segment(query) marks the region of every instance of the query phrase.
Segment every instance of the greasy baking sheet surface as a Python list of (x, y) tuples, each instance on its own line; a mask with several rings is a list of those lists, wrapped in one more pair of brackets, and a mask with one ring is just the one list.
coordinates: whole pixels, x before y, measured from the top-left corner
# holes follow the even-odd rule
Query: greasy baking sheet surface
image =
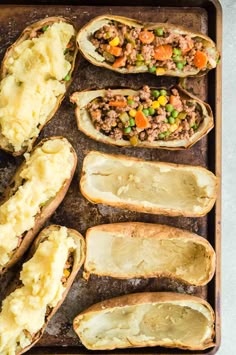
[[(138, 88), (145, 84), (152, 86), (169, 86), (177, 82), (177, 78), (156, 77), (150, 74), (128, 75), (123, 75), (93, 66), (84, 59), (80, 57), (80, 64), (77, 70), (75, 79), (57, 113), (40, 135), (40, 139), (56, 135), (62, 135), (69, 139), (78, 154), (78, 165), (75, 176), (65, 199), (47, 224), (55, 223), (76, 229), (85, 235), (87, 228), (98, 224), (129, 221), (139, 221), (155, 223), (163, 223), (195, 232), (209, 239), (212, 244), (214, 240), (214, 225), (209, 234), (208, 217), (197, 218), (169, 217), (140, 213), (99, 205), (94, 205), (83, 198), (79, 190), (79, 179), (84, 156), (91, 150), (97, 150), (117, 154), (124, 154), (152, 160), (208, 166), (208, 144), (214, 144), (214, 132), (187, 151), (176, 151), (118, 148), (95, 142), (77, 130), (73, 107), (68, 98), (72, 92), (92, 88), (98, 88), (120, 86)], [(201, 8), (130, 7), (68, 6), (17, 6), (1, 5), (0, 10), (0, 58), (2, 58), (6, 49), (19, 35), (26, 26), (46, 16), (65, 16), (70, 18), (79, 29), (92, 18), (101, 14), (110, 13), (132, 17), (143, 21), (170, 22), (185, 26), (192, 30), (207, 33), (208, 27), (208, 15), (205, 9)], [(37, 346), (76, 346), (78, 352), (86, 350), (81, 348), (79, 340), (73, 332), (71, 324), (74, 316), (92, 304), (107, 298), (133, 292), (152, 291), (170, 291), (185, 292), (207, 298), (207, 287), (193, 287), (185, 286), (178, 282), (172, 282), (167, 279), (147, 279), (117, 280), (107, 277), (91, 277), (88, 282), (83, 279), (81, 269), (63, 305), (51, 321)], [(0, 151), (0, 192), (2, 193), (20, 162), (22, 158), (14, 158)], [(187, 89), (203, 100), (207, 100), (208, 92), (208, 81), (207, 77), (192, 79), (187, 79)], [(13, 276), (14, 272), (9, 272), (0, 285), (3, 298), (5, 286)], [(212, 295), (208, 300), (214, 305), (214, 299)], [(177, 353), (170, 349), (163, 352)]]

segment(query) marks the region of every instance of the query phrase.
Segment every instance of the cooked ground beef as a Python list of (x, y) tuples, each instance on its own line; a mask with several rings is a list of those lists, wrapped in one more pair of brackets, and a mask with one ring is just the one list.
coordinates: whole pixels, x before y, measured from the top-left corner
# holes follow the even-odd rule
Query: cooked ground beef
[(139, 28), (134, 28), (115, 21), (111, 21), (110, 25), (105, 25), (94, 33), (90, 39), (96, 49), (105, 59), (109, 63), (115, 68), (126, 67), (132, 70), (133, 67), (146, 65), (151, 73), (155, 73), (157, 69), (165, 70), (190, 71), (194, 69), (205, 69), (209, 66), (213, 68), (216, 64), (216, 52), (213, 48), (209, 49), (203, 45), (202, 39), (197, 37), (176, 33), (169, 29), (157, 28), (154, 30), (147, 30)]
[(87, 108), (95, 128), (99, 131), (115, 140), (121, 140), (119, 139), (129, 140), (132, 145), (136, 145), (140, 139), (141, 142), (146, 140), (150, 142), (160, 140), (189, 139), (198, 128), (202, 121), (201, 107), (197, 102), (191, 99), (182, 99), (177, 89), (173, 88), (168, 91), (163, 89), (159, 90), (153, 89), (152, 91), (146, 84), (135, 96), (130, 96), (114, 95), (112, 90), (108, 89), (106, 92), (106, 96), (97, 98), (88, 104)]

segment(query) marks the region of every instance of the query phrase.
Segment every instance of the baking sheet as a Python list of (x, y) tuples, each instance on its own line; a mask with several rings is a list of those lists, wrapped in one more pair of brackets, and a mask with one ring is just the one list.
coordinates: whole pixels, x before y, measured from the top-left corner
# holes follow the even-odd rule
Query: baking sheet
[[(47, 224), (55, 223), (76, 229), (85, 235), (86, 229), (97, 224), (131, 221), (138, 221), (156, 223), (162, 223), (186, 229), (199, 234), (208, 239), (217, 249), (218, 262), (220, 258), (219, 240), (220, 236), (220, 228), (216, 229), (216, 225), (219, 221), (220, 201), (219, 197), (217, 203), (218, 213), (214, 207), (209, 215), (201, 218), (168, 217), (158, 215), (144, 214), (101, 205), (94, 205), (83, 198), (79, 190), (79, 179), (84, 156), (91, 150), (97, 150), (117, 154), (123, 154), (151, 160), (198, 165), (210, 168), (214, 172), (220, 173), (220, 102), (216, 100), (221, 86), (219, 68), (208, 76), (186, 80), (187, 89), (203, 100), (208, 100), (216, 114), (217, 127), (207, 136), (190, 149), (185, 151), (172, 151), (149, 149), (113, 147), (93, 141), (77, 130), (73, 106), (69, 101), (69, 95), (74, 92), (90, 88), (98, 88), (120, 86), (139, 88), (146, 84), (153, 86), (169, 86), (176, 83), (178, 79), (167, 77), (157, 77), (149, 74), (123, 75), (101, 68), (96, 67), (80, 57), (80, 63), (73, 82), (58, 112), (42, 132), (38, 141), (45, 137), (62, 135), (69, 139), (78, 154), (78, 164), (75, 176), (68, 192), (64, 200)], [(65, 301), (57, 313), (50, 322), (43, 336), (36, 346), (29, 353), (60, 353), (66, 350), (67, 353), (89, 353), (81, 344), (71, 327), (74, 316), (92, 304), (111, 297), (128, 293), (148, 291), (165, 291), (184, 292), (206, 298), (217, 312), (217, 320), (219, 324), (219, 308), (214, 307), (218, 301), (219, 282), (220, 276), (218, 267), (217, 276), (208, 286), (202, 287), (185, 286), (179, 282), (173, 282), (166, 278), (145, 280), (141, 279), (118, 280), (107, 277), (99, 277), (93, 276), (86, 282), (82, 277), (82, 269), (79, 273)], [(145, 6), (107, 6), (29, 5), (11, 6), (6, 4), (0, 6), (0, 57), (2, 58), (6, 49), (19, 35), (26, 26), (47, 16), (67, 16), (79, 28), (96, 16), (108, 13), (132, 17), (144, 21), (169, 22), (187, 27), (190, 29), (217, 36), (216, 29), (213, 25), (212, 12), (202, 7), (167, 7)], [(4, 190), (22, 158), (14, 158), (0, 151), (0, 193)], [(190, 353), (182, 350), (155, 348), (144, 348), (137, 350), (129, 350), (116, 351), (112, 353), (154, 353), (183, 354)], [(12, 279), (17, 266), (2, 280), (0, 292), (3, 298), (5, 287)], [(219, 329), (217, 325), (217, 345), (220, 337)], [(202, 353), (211, 353), (209, 349)], [(138, 0), (137, 5), (143, 3)], [(218, 17), (215, 13), (215, 22)], [(214, 159), (217, 152), (217, 160)]]

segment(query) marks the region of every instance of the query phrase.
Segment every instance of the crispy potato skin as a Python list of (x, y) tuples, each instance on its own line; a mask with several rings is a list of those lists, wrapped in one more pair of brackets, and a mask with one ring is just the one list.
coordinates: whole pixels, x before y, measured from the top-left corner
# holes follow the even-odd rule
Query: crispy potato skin
[[(131, 72), (126, 68), (114, 68), (109, 64), (104, 61), (94, 58), (93, 53), (95, 47), (89, 43), (89, 36), (104, 25), (106, 21), (108, 22), (112, 20), (128, 25), (141, 28), (148, 30), (152, 30), (159, 27), (165, 28), (189, 35), (193, 37), (198, 37), (207, 42), (209, 46), (215, 48), (215, 43), (211, 39), (211, 38), (201, 33), (191, 31), (184, 27), (178, 25), (174, 25), (169, 23), (144, 23), (135, 19), (133, 19), (121, 16), (117, 16), (109, 14), (104, 14), (104, 15), (96, 17), (89, 22), (78, 32), (77, 39), (77, 43), (80, 51), (85, 58), (94, 65), (103, 67), (123, 74), (147, 72), (147, 68), (143, 67), (135, 67)], [(194, 73), (188, 72), (178, 72), (175, 70), (166, 70), (164, 75), (171, 76), (182, 77), (182, 78), (190, 76), (202, 76), (206, 74), (211, 69), (199, 70)]]
[[(86, 279), (90, 277), (90, 272), (87, 266), (88, 248), (88, 241), (91, 237), (91, 233), (101, 232), (111, 232), (118, 235), (123, 235), (127, 238), (135, 238), (142, 235), (144, 239), (164, 239), (168, 240), (175, 239), (190, 241), (194, 242), (205, 247), (206, 257), (211, 259), (209, 277), (202, 281), (196, 282), (193, 284), (175, 274), (164, 271), (143, 275), (135, 274), (127, 276), (126, 274), (117, 276), (113, 271), (101, 273), (92, 271), (91, 274), (95, 274), (99, 276), (109, 276), (120, 279), (138, 278), (167, 277), (184, 283), (187, 285), (202, 286), (207, 284), (213, 278), (215, 271), (215, 252), (210, 243), (204, 238), (194, 233), (178, 228), (172, 227), (167, 225), (136, 222), (124, 222), (122, 223), (116, 223), (100, 225), (89, 228), (86, 233), (86, 251), (87, 249), (84, 268), (85, 272), (84, 274)], [(132, 255), (130, 257), (132, 261)]]
[[(31, 34), (39, 30), (44, 26), (51, 25), (57, 22), (65, 22), (71, 24), (75, 28), (73, 24), (69, 19), (62, 17), (48, 17), (32, 24), (25, 28), (19, 37), (7, 50), (2, 61), (0, 72), (0, 81), (7, 75), (7, 70), (5, 65), (6, 59), (12, 55), (14, 49), (20, 44), (26, 40), (29, 39)], [(66, 93), (63, 95), (58, 96), (57, 104), (43, 125), (40, 125), (40, 132), (44, 127), (52, 118), (56, 112), (59, 108), (63, 100)], [(75, 48), (72, 64), (71, 70), (70, 71), (71, 79), (65, 83), (67, 91), (70, 85), (73, 80), (74, 72), (76, 68), (76, 58), (79, 49)], [(18, 151), (13, 150), (9, 146), (9, 149), (2, 146), (1, 141), (1, 136), (0, 139), (0, 149), (1, 149), (15, 156), (19, 156), (23, 154), (29, 148), (25, 148)], [(38, 137), (35, 137), (29, 141), (30, 145), (34, 144), (34, 143)]]
[[(18, 237), (21, 241), (20, 245), (16, 249), (11, 259), (1, 271), (0, 269), (0, 274), (5, 272), (17, 262), (21, 258), (28, 248), (36, 235), (40, 230), (43, 226), (47, 220), (53, 214), (56, 209), (60, 204), (64, 198), (69, 187), (75, 171), (77, 164), (77, 156), (75, 151), (71, 145), (71, 151), (73, 154), (74, 159), (74, 163), (69, 179), (67, 179), (62, 187), (55, 197), (41, 208), (40, 212), (36, 215), (35, 219), (35, 223), (34, 227), (22, 235)], [(4, 201), (8, 200), (9, 197), (21, 186), (20, 173), (25, 167), (26, 163), (24, 162), (18, 169), (9, 186), (14, 186), (6, 189)], [(59, 138), (65, 140), (65, 137), (51, 137), (42, 140), (33, 150), (31, 154), (35, 151), (34, 150), (43, 145), (46, 141), (51, 140), (57, 139)]]
[[(116, 308), (120, 308), (128, 306), (139, 305), (150, 303), (168, 302), (174, 301), (185, 302), (191, 302), (202, 305), (206, 307), (209, 313), (211, 320), (211, 334), (205, 343), (198, 347), (196, 346), (191, 347), (185, 346), (177, 346), (182, 349), (197, 350), (203, 350), (214, 346), (213, 340), (215, 335), (214, 326), (215, 317), (214, 312), (212, 308), (208, 302), (198, 297), (186, 294), (182, 294), (171, 292), (145, 292), (139, 293), (130, 294), (106, 300), (98, 303), (91, 306), (86, 310), (82, 312), (75, 317), (73, 322), (73, 326), (74, 330), (83, 342), (83, 336), (79, 333), (78, 328), (80, 322), (83, 318), (83, 316), (90, 315), (101, 312), (106, 309), (107, 310), (111, 310)], [(133, 344), (128, 347), (136, 347), (155, 346), (159, 344), (150, 344), (144, 341), (142, 345)], [(103, 349), (110, 350), (115, 348), (107, 346)], [(175, 348), (176, 344), (165, 346), (171, 348)], [(165, 347), (164, 341), (161, 346)], [(87, 342), (85, 339), (83, 343)]]
[[(143, 148), (156, 148), (170, 150), (183, 150), (191, 147), (206, 135), (207, 135), (214, 126), (214, 122), (213, 113), (210, 105), (202, 101), (192, 94), (184, 89), (179, 85), (169, 88), (176, 88), (179, 92), (182, 99), (191, 99), (198, 103), (202, 109), (203, 121), (194, 135), (187, 140), (155, 141), (151, 142), (145, 141), (139, 141), (135, 147), (130, 144), (130, 142), (123, 139), (117, 141), (96, 130), (92, 123), (88, 125), (88, 120), (91, 120), (88, 112), (85, 108), (84, 102), (88, 101), (87, 97), (92, 96), (91, 102), (94, 98), (94, 93), (97, 93), (98, 96), (105, 97), (105, 89), (97, 90), (87, 90), (80, 92), (74, 92), (70, 97), (70, 101), (76, 105), (75, 109), (75, 113), (78, 129), (80, 130), (90, 138), (103, 143), (116, 146), (134, 148), (138, 147)], [(127, 91), (132, 89), (121, 88), (114, 91), (121, 95), (127, 93)], [(163, 87), (151, 88), (154, 89), (167, 89)], [(87, 117), (85, 117), (84, 109), (87, 113)]]

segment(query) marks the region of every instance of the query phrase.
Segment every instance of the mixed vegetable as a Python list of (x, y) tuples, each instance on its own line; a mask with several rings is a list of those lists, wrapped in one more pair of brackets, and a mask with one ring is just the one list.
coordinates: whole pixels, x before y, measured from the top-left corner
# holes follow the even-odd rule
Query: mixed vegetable
[(139, 141), (146, 141), (151, 142), (159, 140), (188, 139), (192, 136), (202, 122), (203, 118), (201, 106), (193, 99), (182, 99), (177, 88), (173, 88), (168, 91), (164, 89), (151, 89), (145, 85), (136, 95), (130, 96), (126, 96), (122, 95), (122, 89), (120, 95), (114, 95), (112, 90), (108, 89), (105, 96), (97, 98), (90, 102), (86, 107), (89, 113), (94, 126), (99, 131), (115, 140), (123, 139), (129, 141), (133, 145), (137, 145)]
[(194, 70), (203, 70), (216, 66), (219, 56), (215, 48), (207, 46), (203, 39), (199, 37), (193, 37), (188, 34), (181, 34), (169, 29), (160, 27), (153, 30), (148, 30), (129, 26), (112, 20), (109, 25), (105, 25), (94, 33), (90, 39), (97, 50), (113, 68), (120, 68), (125, 67), (131, 70), (135, 67), (147, 66), (150, 73), (163, 74), (168, 70), (174, 70), (187, 72)]

